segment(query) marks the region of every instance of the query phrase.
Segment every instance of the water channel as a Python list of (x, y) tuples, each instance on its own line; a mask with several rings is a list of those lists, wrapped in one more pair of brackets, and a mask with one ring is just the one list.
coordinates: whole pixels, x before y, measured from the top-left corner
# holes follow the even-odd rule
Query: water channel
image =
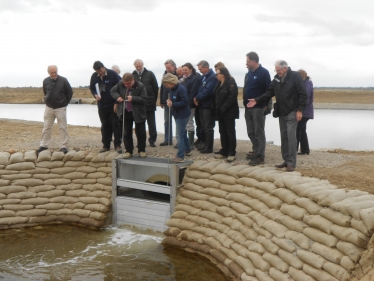
[[(307, 131), (311, 149), (331, 149), (340, 148), (350, 150), (374, 150), (374, 130), (368, 128), (369, 121), (374, 119), (374, 111), (368, 110), (331, 110), (321, 109), (315, 111), (315, 119), (309, 121), (307, 125)], [(40, 104), (0, 104), (0, 118), (15, 119), (43, 122), (44, 105)], [(81, 104), (82, 105), (74, 104), (68, 106), (68, 123), (72, 125), (76, 125), (100, 127), (100, 122), (97, 111), (97, 107), (93, 105)], [(266, 136), (268, 141), (273, 141), (275, 145), (280, 145), (280, 140), (278, 119), (268, 115), (266, 121)], [(248, 140), (244, 115), (244, 108), (240, 108), (240, 117), (236, 122), (237, 139)], [(163, 119), (163, 110), (158, 106), (156, 113), (156, 120), (158, 132), (163, 133), (164, 129)], [(218, 128), (216, 127), (216, 133), (215, 137), (219, 139)]]
[[(95, 230), (65, 225), (56, 226), (41, 226), (32, 228), (0, 230), (0, 280), (20, 281), (46, 280), (99, 280), (169, 280), (188, 281), (194, 280), (205, 281), (212, 280), (219, 281), (228, 279), (214, 265), (199, 256), (175, 249), (164, 249), (161, 243), (163, 235), (158, 233), (149, 232), (128, 228), (110, 228), (103, 230)], [(374, 118), (374, 112), (366, 110), (315, 110), (316, 119), (308, 122), (308, 132), (311, 148), (316, 149), (321, 148), (326, 149), (341, 148), (353, 150), (374, 150), (374, 130), (367, 130), (367, 123)], [(0, 104), (0, 118), (16, 119), (34, 121), (43, 121), (44, 105), (34, 104)], [(100, 123), (95, 105), (68, 105), (68, 124), (99, 127)], [(280, 144), (278, 120), (268, 116), (266, 123), (267, 140), (273, 141), (276, 146)], [(238, 139), (247, 139), (243, 107), (236, 125)], [(158, 108), (156, 115), (158, 131), (163, 133), (163, 110)]]

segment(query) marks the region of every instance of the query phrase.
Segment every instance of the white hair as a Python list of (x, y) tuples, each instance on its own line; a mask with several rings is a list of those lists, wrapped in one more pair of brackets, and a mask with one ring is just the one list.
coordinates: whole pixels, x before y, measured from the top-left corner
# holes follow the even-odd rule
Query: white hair
[(282, 68), (287, 67), (288, 67), (288, 65), (286, 61), (282, 60), (279, 60), (275, 62), (275, 66), (278, 66)]
[(114, 65), (112, 66), (112, 70), (113, 70), (119, 75), (121, 71), (120, 72), (120, 68), (116, 65)]
[(49, 65), (47, 68), (47, 70), (48, 74), (51, 67), (55, 67), (56, 69), (56, 71), (58, 71), (58, 67), (55, 65)]
[(140, 59), (136, 59), (134, 62), (134, 67), (136, 63), (141, 63), (142, 65), (143, 66), (144, 66), (144, 62)]

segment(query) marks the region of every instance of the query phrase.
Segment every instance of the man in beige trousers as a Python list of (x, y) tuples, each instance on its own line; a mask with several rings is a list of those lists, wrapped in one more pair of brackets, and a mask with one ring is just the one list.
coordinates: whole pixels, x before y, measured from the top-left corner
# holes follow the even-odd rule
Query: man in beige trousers
[(43, 82), (43, 88), (44, 98), (46, 105), (44, 115), (44, 127), (42, 133), (42, 138), (39, 149), (35, 151), (37, 154), (44, 150), (48, 149), (48, 146), (51, 140), (52, 130), (53, 125), (56, 118), (59, 126), (60, 144), (60, 150), (66, 154), (68, 152), (67, 147), (69, 136), (67, 130), (66, 108), (72, 98), (73, 92), (68, 80), (64, 77), (58, 75), (58, 68), (54, 65), (50, 65), (47, 70), (49, 74), (49, 77), (45, 78)]

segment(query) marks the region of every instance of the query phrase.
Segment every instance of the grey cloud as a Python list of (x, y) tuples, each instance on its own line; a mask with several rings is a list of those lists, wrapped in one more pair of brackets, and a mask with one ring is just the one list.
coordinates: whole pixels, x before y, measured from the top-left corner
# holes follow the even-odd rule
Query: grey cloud
[[(257, 21), (276, 24), (277, 23), (294, 23), (311, 30), (307, 31), (307, 34), (313, 36), (321, 36), (326, 35), (335, 37), (337, 39), (353, 45), (373, 45), (374, 43), (373, 26), (366, 22), (362, 21), (356, 21), (339, 18), (322, 18), (307, 13), (303, 14), (290, 16), (283, 16), (264, 14), (256, 14), (254, 17)], [(280, 34), (275, 32), (272, 34)], [(283, 32), (288, 32), (283, 29)]]

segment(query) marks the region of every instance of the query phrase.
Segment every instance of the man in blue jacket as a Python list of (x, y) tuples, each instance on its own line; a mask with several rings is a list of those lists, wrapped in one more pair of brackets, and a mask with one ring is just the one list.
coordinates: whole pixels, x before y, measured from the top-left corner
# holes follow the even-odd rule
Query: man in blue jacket
[(267, 102), (260, 102), (251, 108), (247, 106), (249, 99), (253, 99), (258, 97), (265, 93), (269, 86), (271, 81), (269, 71), (261, 66), (259, 63), (259, 58), (258, 54), (254, 52), (251, 52), (246, 55), (246, 64), (249, 71), (248, 72), (245, 78), (243, 103), (245, 108), (245, 117), (247, 129), (247, 133), (252, 143), (253, 151), (249, 158), (252, 158), (248, 165), (254, 166), (264, 164), (266, 140), (265, 131), (265, 110), (268, 106)]
[(201, 60), (197, 65), (199, 70), (202, 74), (201, 80), (202, 82), (199, 88), (198, 93), (194, 99), (194, 103), (199, 106), (199, 115), (202, 129), (205, 133), (205, 146), (198, 150), (202, 153), (213, 153), (214, 136), (214, 132), (215, 122), (212, 111), (213, 99), (213, 92), (216, 85), (218, 81), (213, 70), (209, 68), (209, 64), (206, 60)]
[[(121, 134), (119, 120), (116, 114), (113, 109), (115, 102), (110, 93), (111, 88), (117, 84), (120, 80), (119, 75), (114, 71), (110, 69), (105, 68), (102, 62), (96, 60), (93, 65), (95, 72), (92, 74), (90, 82), (90, 89), (92, 94), (97, 101), (98, 107), (98, 112), (101, 123), (101, 130), (103, 147), (99, 152), (104, 152), (109, 151), (112, 139), (112, 135), (114, 135), (114, 146), (116, 150), (120, 153), (122, 153), (121, 146)], [(99, 93), (97, 93), (95, 84), (98, 84)]]

